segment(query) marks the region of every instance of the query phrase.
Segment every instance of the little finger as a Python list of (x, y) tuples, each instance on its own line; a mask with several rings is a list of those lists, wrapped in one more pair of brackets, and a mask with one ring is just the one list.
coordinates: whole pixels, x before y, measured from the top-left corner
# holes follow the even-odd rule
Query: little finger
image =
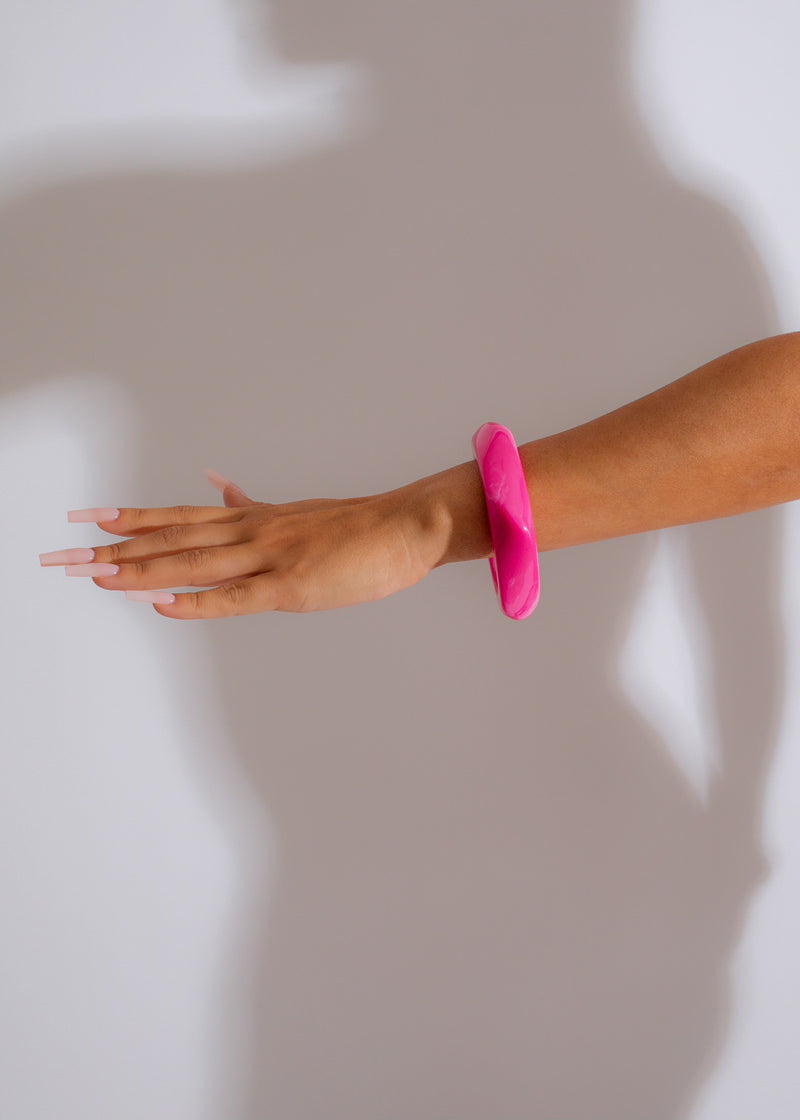
[(177, 593), (173, 603), (155, 605), (154, 609), (162, 616), (183, 620), (221, 618), (276, 610), (280, 609), (280, 578), (274, 573), (268, 572), (199, 592)]

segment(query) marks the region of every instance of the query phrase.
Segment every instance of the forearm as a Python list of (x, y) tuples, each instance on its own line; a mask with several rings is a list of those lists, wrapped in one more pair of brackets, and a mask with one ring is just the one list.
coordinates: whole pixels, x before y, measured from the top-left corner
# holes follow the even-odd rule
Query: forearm
[[(543, 551), (671, 526), (729, 516), (800, 498), (800, 332), (762, 340), (726, 354), (647, 396), (581, 426), (519, 446), (531, 499), (539, 548)], [(414, 484), (419, 499), (430, 503), (446, 532), (438, 564), (491, 555), (491, 541), (477, 464), (468, 462)]]

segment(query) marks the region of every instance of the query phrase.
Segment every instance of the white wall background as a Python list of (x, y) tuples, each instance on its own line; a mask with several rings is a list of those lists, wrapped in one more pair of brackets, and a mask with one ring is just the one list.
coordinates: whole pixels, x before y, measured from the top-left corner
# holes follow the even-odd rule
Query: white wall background
[[(125, 319), (115, 296), (69, 300), (71, 262), (81, 257), (76, 286), (109, 229), (116, 254), (97, 255), (108, 282), (136, 256), (138, 203), (159, 194), (154, 243), (204, 210), (197, 193), (242, 178), (231, 204), (259, 199), (258, 174), (341, 150), (394, 118), (376, 60), (358, 53), (378, 30), (342, 26), (320, 64), (285, 62), (280, 17), (271, 31), (257, 5), (83, 3), (77, 8), (8, 0), (0, 8), (0, 239), (6, 316), (0, 354), (0, 458), (6, 503), (0, 745), (0, 962), (0, 1113), (23, 1120), (63, 1115), (169, 1118), (579, 1115), (791, 1120), (800, 1105), (794, 1048), (800, 979), (800, 704), (790, 684), (780, 704), (759, 823), (770, 872), (747, 906), (721, 971), (713, 1032), (687, 1044), (686, 1070), (655, 1105), (635, 1078), (616, 1078), (579, 1022), (603, 1020), (604, 973), (590, 962), (548, 1020), (557, 1056), (579, 1087), (550, 1090), (526, 1048), (549, 1045), (496, 954), (528, 960), (502, 930), (516, 888), (485, 898), (499, 917), (461, 951), (452, 937), (471, 913), (455, 882), (450, 920), (440, 908), (461, 844), (478, 887), (537, 861), (525, 851), (555, 833), (516, 833), (504, 786), (476, 745), (473, 823), (444, 805), (469, 727), (493, 727), (479, 699), (462, 699), (486, 669), (465, 662), (438, 698), (430, 681), (459, 645), (498, 643), (520, 680), (494, 679), (499, 697), (519, 695), (533, 629), (497, 630), (484, 567), (438, 573), (404, 600), (316, 620), (256, 618), (221, 637), (223, 624), (169, 625), (149, 610), (37, 566), (38, 551), (97, 543), (97, 530), (66, 526), (65, 510), (85, 505), (216, 503), (200, 477), (207, 464), (272, 498), (382, 489), (466, 458), (472, 422), (504, 415), (526, 439), (541, 433), (519, 411), (553, 391), (544, 430), (579, 422), (634, 395), (615, 385), (554, 391), (538, 381), (530, 398), (496, 378), (465, 390), (464, 418), (437, 443), (435, 419), (448, 416), (448, 389), (404, 413), (389, 388), (378, 389), (360, 453), (343, 433), (352, 387), (339, 400), (319, 373), (320, 416), (269, 415), (275, 388), (220, 367), (241, 336), (226, 320), (208, 381), (173, 338), (188, 324), (179, 296), (164, 288), (163, 320), (127, 286)], [(774, 333), (800, 323), (800, 155), (794, 142), (800, 86), (795, 54), (800, 14), (791, 0), (638, 0), (622, 30), (617, 79), (666, 176), (724, 208), (738, 224), (775, 313)], [(680, 531), (653, 535), (608, 675), (657, 733), (649, 744), (702, 809), (724, 764), (725, 745), (712, 717), (713, 640), (688, 558), (692, 537)], [(794, 507), (780, 514), (781, 578), (779, 631), (787, 683), (800, 667), (800, 517)], [(568, 978), (589, 896), (559, 911), (558, 884), (569, 894), (575, 883), (557, 864), (528, 887), (553, 914), (553, 960)], [(620, 1031), (620, 1068), (671, 1069), (670, 1041)], [(265, 782), (259, 750), (243, 749), (230, 697), (246, 705), (248, 728), (275, 728), (275, 770)], [(314, 200), (276, 250), (286, 274), (315, 248)], [(650, 388), (723, 350), (728, 334), (698, 332), (697, 360), (654, 357)], [(453, 968), (438, 997), (401, 1004), (408, 960), (423, 959), (432, 941), (428, 983)], [(487, 1035), (462, 1033), (476, 1006), (508, 1026), (518, 1065), (506, 1067)], [(368, 645), (382, 656), (363, 692), (343, 693), (337, 665)], [(237, 307), (250, 309), (249, 260), (216, 260)], [(431, 711), (440, 744), (454, 721), (452, 753), (411, 738), (413, 709)], [(380, 764), (409, 800), (383, 800), (369, 747), (380, 735)], [(398, 912), (368, 909), (384, 881), (408, 898)], [(635, 985), (657, 985), (654, 959), (637, 980), (625, 974), (613, 999), (624, 1005)], [(59, 272), (51, 302), (36, 302), (51, 280), (35, 254), (45, 244)], [(568, 556), (548, 558), (551, 581), (583, 578)], [(347, 200), (348, 176), (322, 163), (319, 177)], [(533, 753), (525, 774), (548, 791), (549, 764)], [(173, 259), (146, 248), (141, 259), (170, 274)], [(523, 725), (526, 709), (508, 697), (509, 729)], [(622, 305), (610, 333), (625, 333), (632, 311)], [(645, 783), (621, 768), (607, 780), (618, 785)], [(295, 426), (299, 445), (294, 458), (279, 434)], [(309, 296), (311, 334), (326, 311)], [(414, 671), (419, 643), (428, 647), (427, 672)], [(357, 870), (374, 844), (375, 877)], [(481, 817), (482, 791), (497, 788), (497, 799)], [(515, 379), (527, 357), (508, 346)], [(397, 831), (384, 838), (386, 812), (398, 813)], [(162, 331), (166, 349), (136, 349)], [(385, 258), (374, 283), (395, 283)], [(290, 345), (283, 346), (283, 378), (292, 377)], [(316, 1015), (321, 1040), (304, 1040)], [(350, 846), (336, 839), (353, 820)], [(576, 303), (579, 326), (592, 304)]]
[[(742, 222), (767, 272), (783, 330), (796, 330), (800, 315), (800, 220), (794, 198), (800, 175), (800, 157), (791, 139), (800, 93), (795, 51), (800, 14), (790, 0), (771, 0), (767, 4), (647, 0), (639, 5), (634, 43), (633, 76), (637, 100), (661, 154), (676, 177), (725, 202)], [(800, 514), (796, 503), (786, 511), (782, 608), (787, 644), (787, 690), (779, 743), (767, 786), (764, 810), (765, 847), (771, 864), (771, 877), (753, 903), (734, 962), (730, 1034), (724, 1052), (701, 1094), (694, 1116), (699, 1120), (750, 1116), (765, 1109), (778, 1116), (791, 1116), (798, 1106), (792, 1023), (800, 979), (800, 967), (793, 948), (800, 933), (800, 815), (800, 707), (796, 685), (800, 671), (800, 584)]]

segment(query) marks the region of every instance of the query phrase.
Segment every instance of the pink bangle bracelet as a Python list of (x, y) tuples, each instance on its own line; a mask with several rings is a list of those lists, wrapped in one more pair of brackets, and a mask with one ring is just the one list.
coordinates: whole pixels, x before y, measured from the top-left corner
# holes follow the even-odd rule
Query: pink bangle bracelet
[(537, 605), (540, 587), (538, 557), (534, 525), (527, 485), (515, 440), (511, 432), (500, 424), (490, 422), (482, 425), (475, 433), (472, 441), (484, 488), (494, 552), (489, 562), (495, 588), (501, 608), (509, 618), (520, 620), (530, 615)]

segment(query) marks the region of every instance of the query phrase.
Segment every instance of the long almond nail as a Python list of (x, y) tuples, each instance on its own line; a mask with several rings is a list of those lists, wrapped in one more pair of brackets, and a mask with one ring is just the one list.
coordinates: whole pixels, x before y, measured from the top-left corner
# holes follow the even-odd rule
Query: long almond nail
[(146, 591), (126, 591), (126, 598), (130, 600), (150, 603), (167, 604), (175, 603), (175, 595), (171, 593), (155, 591)]
[(39, 555), (40, 564), (43, 566), (49, 566), (67, 564), (74, 565), (90, 563), (94, 558), (95, 553), (93, 549), (79, 548), (75, 548), (44, 553)]
[(106, 507), (98, 507), (89, 509), (73, 510), (68, 512), (67, 516), (70, 523), (96, 523), (113, 521), (120, 516), (120, 510), (116, 508)]
[(72, 565), (66, 566), (65, 571), (67, 576), (84, 576), (99, 577), (112, 576), (118, 574), (119, 570), (119, 565), (100, 563), (88, 563), (86, 564)]

